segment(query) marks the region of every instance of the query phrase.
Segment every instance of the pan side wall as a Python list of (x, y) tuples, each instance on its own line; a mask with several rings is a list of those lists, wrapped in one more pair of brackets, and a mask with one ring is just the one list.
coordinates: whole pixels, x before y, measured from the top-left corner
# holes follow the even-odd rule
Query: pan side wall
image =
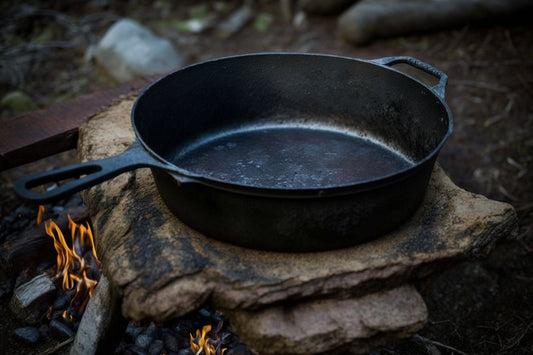
[(196, 183), (180, 184), (171, 174), (152, 169), (158, 189), (166, 204), (181, 221), (207, 236), (236, 245), (255, 249), (286, 252), (314, 252), (341, 248), (358, 244), (375, 238), (395, 228), (413, 214), (423, 198), (433, 165), (433, 160), (420, 167), (416, 171), (381, 188), (339, 196), (308, 198), (275, 198), (249, 195), (217, 189)]

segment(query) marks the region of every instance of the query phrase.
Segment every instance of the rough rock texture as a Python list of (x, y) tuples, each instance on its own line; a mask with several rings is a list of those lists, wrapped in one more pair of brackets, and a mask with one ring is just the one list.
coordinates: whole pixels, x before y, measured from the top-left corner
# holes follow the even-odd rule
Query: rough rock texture
[(77, 331), (75, 340), (70, 349), (70, 355), (79, 355), (96, 354), (99, 350), (106, 349), (106, 345), (110, 343), (115, 342), (121, 338), (122, 334), (117, 334), (117, 339), (108, 339), (113, 336), (115, 331), (119, 332), (120, 327), (116, 327), (117, 310), (116, 305), (118, 299), (114, 296), (108, 280), (105, 275), (101, 275), (93, 296), (89, 301)]
[[(99, 255), (110, 284), (121, 292), (123, 316), (135, 319), (149, 318), (163, 320), (184, 314), (197, 308), (209, 299), (213, 306), (223, 310), (239, 324), (238, 332), (245, 331), (245, 315), (260, 311), (267, 318), (275, 315), (279, 306), (305, 302), (311, 307), (320, 307), (321, 302), (364, 302), (359, 297), (375, 293), (375, 297), (386, 297), (378, 291), (395, 288), (414, 278), (428, 274), (444, 263), (454, 259), (485, 255), (498, 239), (516, 234), (516, 214), (512, 207), (463, 190), (454, 185), (440, 167), (435, 167), (424, 202), (412, 218), (395, 231), (372, 242), (340, 250), (315, 253), (283, 253), (265, 252), (238, 247), (210, 239), (184, 225), (168, 210), (159, 196), (149, 169), (141, 169), (121, 175), (85, 191), (83, 197), (92, 218)], [(91, 119), (80, 131), (78, 152), (80, 160), (93, 160), (117, 154), (125, 150), (135, 138), (129, 120), (133, 98), (119, 102)], [(395, 332), (388, 329), (387, 337)]]
[(392, 339), (404, 338), (421, 329), (427, 318), (427, 311), (423, 300), (413, 286), (401, 286), (391, 290), (382, 291), (356, 298), (340, 300), (332, 299), (305, 302), (290, 306), (274, 306), (257, 312), (237, 311), (232, 313), (231, 324), (240, 330), (239, 335), (245, 343), (250, 344), (262, 354), (307, 354), (329, 352), (346, 354), (353, 353), (366, 353), (373, 347)]
[(364, 44), (375, 38), (397, 36), (412, 33), (462, 26), (473, 23), (483, 23), (507, 21), (517, 16), (522, 16), (533, 11), (533, 3), (529, 0), (472, 0), (468, 1), (458, 0), (362, 0), (343, 13), (339, 20), (339, 28), (343, 37), (354, 44)]

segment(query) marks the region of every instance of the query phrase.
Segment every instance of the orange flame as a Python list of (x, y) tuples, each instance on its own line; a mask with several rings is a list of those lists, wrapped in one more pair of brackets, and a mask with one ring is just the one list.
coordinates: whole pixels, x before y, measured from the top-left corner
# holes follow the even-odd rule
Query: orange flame
[[(196, 355), (204, 354), (207, 355), (217, 355), (216, 349), (209, 338), (207, 338), (207, 334), (211, 331), (211, 325), (204, 325), (200, 333), (200, 329), (196, 330), (196, 336), (194, 337), (190, 333), (190, 347)], [(227, 349), (223, 348), (220, 353), (220, 355), (223, 355)]]
[(37, 217), (37, 223), (38, 225), (41, 224), (45, 209), (43, 205), (39, 205)]
[[(84, 225), (75, 223), (68, 214), (69, 227), (71, 235), (72, 246), (69, 246), (62, 232), (59, 227), (54, 221), (50, 220), (45, 221), (45, 232), (53, 239), (55, 248), (57, 252), (57, 269), (55, 277), (56, 280), (61, 279), (61, 287), (65, 290), (70, 290), (76, 288), (76, 293), (72, 301), (80, 297), (86, 297), (81, 295), (83, 293), (87, 294), (91, 298), (98, 281), (92, 279), (87, 276), (87, 271), (91, 268), (88, 262), (83, 256), (84, 252), (90, 250), (98, 266), (101, 266), (96, 253), (93, 235), (89, 224)], [(39, 206), (38, 221), (39, 223), (41, 218), (44, 211), (44, 206)], [(82, 302), (80, 313), (82, 313), (88, 299)], [(67, 318), (67, 313), (63, 313), (63, 317)]]

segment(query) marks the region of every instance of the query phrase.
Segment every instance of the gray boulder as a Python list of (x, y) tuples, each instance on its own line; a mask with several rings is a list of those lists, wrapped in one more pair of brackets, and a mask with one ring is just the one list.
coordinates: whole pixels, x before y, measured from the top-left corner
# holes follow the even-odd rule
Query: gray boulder
[(157, 36), (145, 27), (130, 19), (122, 19), (113, 25), (106, 33), (97, 45), (94, 51), (94, 56), (96, 60), (106, 71), (110, 76), (119, 82), (125, 82), (133, 79), (139, 77), (170, 72), (182, 66), (185, 62), (184, 58), (178, 53), (169, 40)]

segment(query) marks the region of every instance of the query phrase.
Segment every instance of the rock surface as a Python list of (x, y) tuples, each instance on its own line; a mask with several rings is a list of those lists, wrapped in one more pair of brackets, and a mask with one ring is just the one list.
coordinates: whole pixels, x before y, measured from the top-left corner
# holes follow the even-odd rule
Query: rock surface
[[(122, 299), (122, 314), (137, 321), (141, 319), (167, 320), (198, 308), (208, 299), (214, 308), (223, 310), (240, 325), (237, 329), (238, 333), (246, 331), (252, 325), (244, 325), (243, 314), (263, 313), (267, 319), (277, 313), (278, 306), (313, 300), (318, 303), (308, 303), (309, 307), (320, 307), (321, 302), (363, 302), (355, 298), (372, 294), (379, 298), (380, 291), (397, 287), (415, 278), (426, 275), (446, 262), (486, 254), (498, 239), (514, 235), (516, 228), (516, 214), (512, 207), (463, 190), (454, 185), (438, 165), (433, 173), (425, 199), (413, 217), (395, 231), (372, 242), (344, 249), (317, 253), (274, 253), (242, 248), (208, 238), (181, 223), (166, 207), (158, 194), (150, 170), (141, 169), (123, 174), (85, 191), (82, 195), (92, 217), (98, 252), (110, 284), (118, 290)], [(115, 155), (125, 150), (135, 140), (129, 117), (134, 98), (121, 101), (94, 117), (80, 129), (78, 153), (80, 160), (93, 160)], [(396, 333), (389, 329), (381, 339)], [(406, 335), (399, 330), (398, 336)]]
[(413, 286), (401, 286), (391, 290), (382, 291), (360, 297), (341, 300), (331, 299), (304, 302), (293, 306), (274, 306), (257, 312), (241, 311), (233, 312), (230, 320), (233, 326), (240, 330), (239, 335), (244, 342), (252, 345), (260, 354), (310, 354), (334, 351), (338, 354), (365, 353), (388, 340), (407, 337), (420, 329), (426, 322), (427, 312), (424, 302)]
[(105, 275), (101, 275), (93, 296), (89, 301), (83, 317), (78, 328), (74, 342), (70, 350), (71, 355), (97, 354), (99, 349), (102, 350), (109, 334), (113, 333), (113, 318), (116, 312), (116, 303), (117, 299), (113, 296), (111, 287)]
[(339, 29), (342, 36), (349, 41), (355, 44), (362, 45), (376, 38), (398, 36), (411, 33), (429, 31), (462, 26), (473, 23), (486, 23), (510, 20), (514, 16), (522, 16), (533, 11), (533, 3), (528, 0), (476, 0), (472, 1), (456, 0), (362, 0), (343, 13), (339, 19)]
[(116, 80), (120, 82), (126, 82), (138, 77), (166, 73), (181, 67), (186, 61), (180, 56), (170, 41), (156, 36), (148, 29), (132, 20), (126, 19), (122, 19), (113, 25), (106, 33), (97, 45), (94, 51), (94, 55), (98, 63)]

